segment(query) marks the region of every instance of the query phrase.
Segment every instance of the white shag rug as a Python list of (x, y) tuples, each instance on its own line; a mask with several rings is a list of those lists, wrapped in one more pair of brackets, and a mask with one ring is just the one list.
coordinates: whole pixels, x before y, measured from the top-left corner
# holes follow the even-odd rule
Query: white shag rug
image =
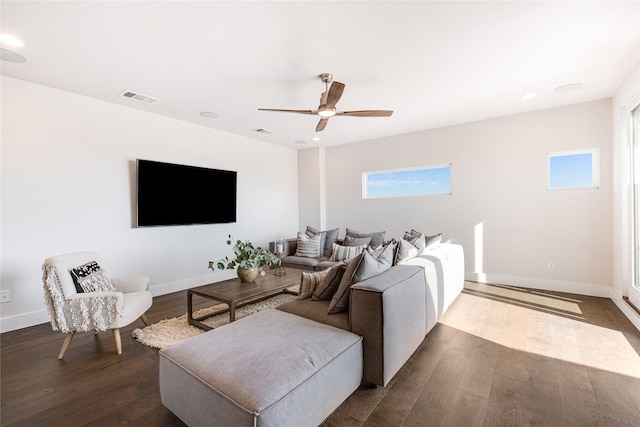
[[(134, 338), (141, 343), (154, 348), (163, 349), (177, 343), (206, 332), (196, 327), (188, 324), (186, 313), (185, 315), (169, 319), (162, 320), (147, 327), (135, 329), (132, 334)], [(236, 309), (236, 320), (267, 309), (274, 308), (297, 297), (295, 295), (287, 294), (280, 294), (268, 299), (255, 303), (246, 305)], [(229, 313), (226, 312), (201, 321), (206, 325), (215, 328), (229, 323)], [(225, 304), (219, 304), (195, 312), (193, 317), (198, 317), (229, 307)]]

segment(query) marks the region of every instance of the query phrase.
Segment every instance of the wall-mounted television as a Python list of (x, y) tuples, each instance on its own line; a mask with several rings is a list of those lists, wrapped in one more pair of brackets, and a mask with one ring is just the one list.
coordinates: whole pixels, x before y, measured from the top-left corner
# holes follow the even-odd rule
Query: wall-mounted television
[(137, 190), (136, 227), (208, 224), (236, 222), (236, 202), (237, 172), (138, 159), (136, 159)]

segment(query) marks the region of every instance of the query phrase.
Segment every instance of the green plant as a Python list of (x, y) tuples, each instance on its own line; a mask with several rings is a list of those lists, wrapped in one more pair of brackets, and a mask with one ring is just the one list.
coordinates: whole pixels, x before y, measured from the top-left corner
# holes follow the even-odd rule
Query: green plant
[(230, 234), (226, 243), (231, 246), (233, 243), (233, 251), (235, 255), (235, 259), (231, 259), (227, 256), (217, 261), (209, 261), (209, 267), (213, 272), (216, 268), (221, 269), (233, 269), (235, 268), (250, 269), (256, 266), (263, 275), (264, 273), (263, 266), (280, 265), (280, 260), (277, 256), (267, 249), (259, 247), (255, 247), (252, 243), (247, 240), (244, 241), (238, 240), (234, 242)]

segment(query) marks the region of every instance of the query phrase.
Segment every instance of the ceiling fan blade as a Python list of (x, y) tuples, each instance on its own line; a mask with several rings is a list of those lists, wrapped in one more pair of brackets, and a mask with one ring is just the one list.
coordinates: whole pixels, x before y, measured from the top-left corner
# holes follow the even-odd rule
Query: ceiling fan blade
[(360, 110), (358, 111), (352, 111), (336, 112), (336, 115), (350, 116), (371, 117), (388, 117), (393, 114), (393, 110)]
[(317, 110), (303, 110), (283, 109), (274, 109), (262, 108), (258, 108), (259, 111), (265, 111), (284, 112), (295, 113), (312, 115), (317, 114)]
[(328, 121), (328, 118), (322, 118), (319, 122), (316, 128), (316, 132), (319, 132), (325, 129), (326, 126)]
[(342, 83), (334, 81), (330, 86), (325, 107), (327, 109), (334, 109), (336, 104), (341, 97), (344, 91), (345, 85)]

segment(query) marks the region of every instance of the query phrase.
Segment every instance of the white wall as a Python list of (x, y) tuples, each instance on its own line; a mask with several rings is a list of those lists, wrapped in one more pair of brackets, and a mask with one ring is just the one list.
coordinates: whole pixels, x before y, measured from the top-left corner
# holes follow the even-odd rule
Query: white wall
[[(327, 228), (341, 227), (341, 237), (346, 226), (361, 231), (387, 230), (387, 237), (400, 238), (405, 230), (413, 228), (432, 234), (443, 232), (445, 239), (465, 246), (467, 279), (562, 290), (607, 297), (611, 284), (612, 258), (611, 101), (607, 99), (593, 102), (482, 121), (326, 149)], [(361, 195), (361, 173), (367, 171), (445, 164), (452, 163), (452, 195), (362, 200)], [(601, 184), (599, 189), (551, 191), (546, 190), (547, 152), (596, 147), (600, 149)], [(548, 261), (555, 262), (555, 271), (546, 270)]]
[[(1, 289), (11, 291), (11, 302), (0, 305), (2, 331), (49, 321), (44, 306), (41, 278), (41, 266), (46, 257), (85, 249), (99, 252), (109, 275), (147, 274), (151, 277), (152, 291), (156, 295), (228, 278), (233, 272), (210, 272), (206, 261), (232, 253), (225, 240), (228, 234), (264, 245), (270, 240), (295, 234), (298, 228), (297, 151), (183, 122), (2, 76), (1, 185)], [(135, 162), (137, 158), (238, 171), (238, 223), (175, 227), (136, 228), (132, 226), (135, 203)], [(201, 196), (211, 200), (211, 207), (215, 210), (216, 188)]]
[[(298, 210), (300, 223), (304, 226), (309, 225), (315, 228), (321, 227), (320, 225), (322, 209), (321, 206), (320, 181), (320, 154), (318, 148), (314, 148), (298, 151), (298, 187), (300, 204)], [(286, 237), (296, 237), (294, 234)]]

